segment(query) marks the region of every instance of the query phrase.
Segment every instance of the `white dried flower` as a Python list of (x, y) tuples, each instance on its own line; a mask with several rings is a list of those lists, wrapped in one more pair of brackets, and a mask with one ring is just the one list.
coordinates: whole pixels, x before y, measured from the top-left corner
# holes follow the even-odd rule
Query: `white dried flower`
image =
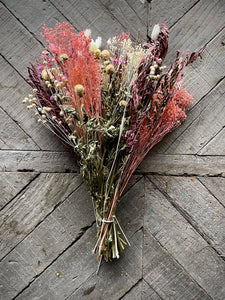
[(155, 41), (157, 40), (160, 32), (160, 26), (161, 25), (157, 24), (155, 25), (154, 25), (151, 35), (151, 39)]
[(93, 45), (93, 44), (97, 46), (97, 48), (100, 48), (101, 46), (102, 38), (98, 36), (96, 40), (95, 41), (93, 40), (91, 41), (91, 45)]
[(89, 29), (87, 29), (84, 31), (84, 35), (87, 37), (91, 36), (91, 30)]

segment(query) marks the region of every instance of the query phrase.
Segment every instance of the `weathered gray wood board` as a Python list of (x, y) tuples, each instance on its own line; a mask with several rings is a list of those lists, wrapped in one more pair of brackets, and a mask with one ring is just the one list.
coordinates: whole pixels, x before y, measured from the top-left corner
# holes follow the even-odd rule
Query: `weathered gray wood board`
[[(0, 95), (0, 282), (0, 300), (19, 299), (23, 300), (103, 299), (109, 297), (113, 300), (206, 299), (224, 300), (225, 292), (225, 132), (224, 84), (225, 68), (225, 4), (223, 0), (152, 1), (149, 7), (146, 1), (123, 0), (119, 1), (99, 0), (88, 1), (56, 0), (19, 1), (2, 0), (0, 4), (1, 72)], [(44, 42), (40, 34), (42, 22), (53, 28), (56, 22), (69, 21), (77, 31), (88, 28), (92, 29), (94, 38), (102, 35), (104, 47), (108, 38), (130, 29), (132, 38), (139, 36), (144, 38), (147, 31), (147, 14), (149, 14), (149, 32), (155, 23), (165, 23), (171, 28), (167, 66), (174, 57), (177, 49), (195, 51), (207, 44), (206, 50), (196, 62), (188, 67), (185, 73), (184, 86), (194, 95), (193, 104), (184, 123), (175, 131), (170, 134), (149, 153), (132, 178), (118, 206), (117, 216), (131, 244), (124, 252), (120, 259), (110, 263), (102, 263), (100, 270), (96, 275), (97, 265), (92, 250), (96, 241), (96, 227), (91, 199), (79, 173), (79, 167), (73, 154), (67, 152), (54, 135), (38, 124), (33, 114), (25, 109), (22, 99), (32, 92), (25, 80), (29, 62), (39, 58)]]
[(33, 172), (33, 171), (42, 172), (77, 172), (79, 171), (77, 162), (76, 157), (73, 153), (65, 152), (36, 151), (14, 151), (0, 150), (2, 161), (1, 159), (0, 166), (0, 170), (3, 171), (9, 172), (24, 171), (22, 170)]

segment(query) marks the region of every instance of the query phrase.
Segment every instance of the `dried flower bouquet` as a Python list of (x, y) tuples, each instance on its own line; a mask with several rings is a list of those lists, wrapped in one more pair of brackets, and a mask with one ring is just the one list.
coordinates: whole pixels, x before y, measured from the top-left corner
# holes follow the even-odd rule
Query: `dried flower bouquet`
[(191, 54), (178, 52), (175, 60), (168, 69), (162, 64), (167, 52), (169, 35), (168, 28), (163, 24), (154, 26), (151, 36), (145, 43), (132, 43), (128, 32), (112, 38), (108, 42), (108, 49), (101, 51), (100, 46), (101, 38), (93, 41), (89, 30), (76, 34), (73, 27), (66, 23), (56, 25), (52, 30), (43, 25), (43, 36), (46, 40), (49, 50), (44, 50), (41, 55), (42, 59), (35, 64), (28, 68), (29, 74), (28, 82), (32, 86), (34, 94), (24, 99), (24, 103), (29, 102), (27, 109), (35, 108), (39, 123), (43, 124), (57, 135), (64, 144), (77, 154), (83, 178), (90, 192), (94, 204), (97, 229), (97, 240), (94, 250), (97, 254), (97, 258), (103, 256), (106, 261), (119, 257), (120, 253), (128, 241), (116, 217), (116, 209), (120, 198), (132, 174), (148, 152), (158, 142), (169, 132), (181, 124), (186, 117), (186, 112), (192, 101), (192, 97), (182, 86), (183, 69), (190, 63), (194, 61), (203, 50)]

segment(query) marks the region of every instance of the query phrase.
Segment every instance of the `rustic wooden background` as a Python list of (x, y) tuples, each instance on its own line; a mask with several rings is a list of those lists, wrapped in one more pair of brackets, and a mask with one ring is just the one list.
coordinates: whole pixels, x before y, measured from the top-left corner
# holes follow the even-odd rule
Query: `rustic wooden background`
[(91, 27), (94, 36), (101, 35), (104, 40), (129, 28), (134, 39), (140, 30), (140, 37), (145, 38), (147, 19), (147, 4), (137, 0), (122, 0), (118, 1), (100, 0), (91, 1), (55, 0), (2, 0), (0, 4), (1, 69), (0, 102), (0, 179), (0, 299), (36, 300), (89, 299), (160, 299), (225, 299), (225, 111), (224, 106), (225, 76), (225, 0), (152, 0), (150, 7), (150, 30), (155, 23), (166, 23), (170, 29), (170, 39), (167, 63), (174, 58), (176, 49), (198, 50), (207, 43), (207, 49), (198, 61), (187, 68), (184, 86), (194, 95), (194, 103), (184, 124), (164, 139), (146, 158), (135, 174), (118, 208), (118, 216), (131, 243), (119, 260), (101, 266), (100, 271), (96, 276), (97, 263), (91, 251), (95, 242), (96, 230), (90, 197), (83, 183), (74, 159), (51, 133), (37, 123), (32, 113), (26, 110), (21, 101), (31, 90), (25, 80), (27, 76), (26, 66), (38, 57), (43, 48), (43, 41), (40, 35), (42, 21), (53, 27), (57, 22), (68, 21), (79, 31)]

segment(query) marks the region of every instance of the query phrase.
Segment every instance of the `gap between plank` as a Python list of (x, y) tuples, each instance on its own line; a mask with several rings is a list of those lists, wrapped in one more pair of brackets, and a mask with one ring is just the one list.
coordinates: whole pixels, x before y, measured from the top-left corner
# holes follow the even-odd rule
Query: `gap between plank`
[[(12, 116), (11, 117), (7, 111), (5, 111), (5, 110), (1, 105), (0, 107), (7, 116), (20, 128), (25, 135), (31, 139), (31, 140), (35, 145), (38, 149), (34, 150), (36, 151), (40, 151), (41, 149), (40, 147), (32, 138), (20, 125), (18, 121), (16, 121)], [(5, 149), (3, 150), (8, 150), (6, 149)]]
[(188, 12), (201, 1), (199, 0), (193, 4), (183, 15), (174, 22), (174, 24), (173, 24), (168, 28), (170, 29), (174, 27)]
[[(225, 76), (218, 80), (218, 81), (205, 95), (201, 97), (201, 98), (196, 104), (192, 106), (188, 112), (189, 113), (198, 105), (202, 102), (205, 97), (206, 97), (217, 88), (217, 87), (225, 78)], [(164, 151), (163, 154), (165, 154), (168, 149), (179, 139), (182, 134), (183, 136), (183, 134), (196, 120), (200, 115), (207, 107), (205, 107), (191, 122), (175, 139), (173, 141)], [(186, 154), (184, 155), (188, 155), (190, 154)], [(193, 154), (192, 154), (190, 155), (195, 155)]]
[(95, 224), (95, 221), (94, 221), (90, 224), (92, 225), (89, 225), (80, 229), (80, 231), (77, 235), (76, 239), (61, 252), (59, 254), (51, 263), (38, 274), (34, 276), (32, 280), (14, 297), (11, 299), (13, 300), (15, 299), (25, 291), (37, 278), (41, 276), (41, 274), (45, 272), (54, 262), (70, 248), (78, 241), (81, 239), (81, 238), (87, 231), (89, 229)]
[(203, 188), (207, 188), (205, 189), (217, 200), (220, 204), (221, 205), (225, 208), (225, 206), (214, 194), (207, 186), (207, 185), (204, 184), (201, 180), (200, 176), (195, 177), (197, 178), (197, 179), (200, 183), (201, 184), (205, 187)]
[[(181, 265), (179, 261), (165, 248), (157, 238), (153, 235), (145, 228), (145, 232), (155, 239), (157, 242), (171, 259), (181, 268), (190, 279), (192, 281), (211, 299), (213, 300), (213, 299), (201, 285), (196, 281), (184, 267), (185, 266)], [(162, 193), (158, 188), (156, 185), (155, 187)], [(148, 180), (154, 185), (155, 184), (151, 182), (149, 178)]]
[[(102, 8), (106, 13), (107, 14), (113, 19), (114, 19), (120, 24), (123, 29), (124, 27), (124, 30), (128, 30), (127, 29), (118, 19), (105, 5), (100, 1), (102, 0), (97, 0), (97, 1)], [(134, 41), (135, 39), (135, 38), (131, 33), (130, 36), (131, 36)]]
[(0, 262), (7, 256), (22, 242), (39, 226), (50, 214), (54, 212), (57, 207), (58, 207), (63, 203), (75, 192), (76, 192), (77, 188), (78, 190), (79, 188), (83, 183), (82, 181), (71, 193), (69, 193), (67, 197), (63, 200), (58, 202), (48, 214), (36, 224), (32, 230), (25, 236), (12, 248), (11, 248), (9, 252), (3, 256), (0, 260)]
[(122, 300), (124, 297), (125, 296), (134, 288), (143, 280), (143, 274), (142, 277), (137, 280), (137, 282), (132, 285), (129, 290), (128, 290), (117, 300)]
[(198, 153), (203, 150), (204, 150), (204, 149), (216, 136), (222, 132), (225, 127), (225, 125), (223, 126), (222, 127), (213, 137), (212, 137), (204, 144), (206, 145), (204, 145), (198, 150), (197, 155), (202, 155)]
[(66, 20), (67, 20), (70, 25), (73, 25), (74, 29), (78, 32), (79, 32), (78, 28), (74, 26), (72, 22), (66, 17), (54, 3), (50, 0), (47, 1), (62, 15)]
[(22, 23), (18, 17), (5, 5), (1, 0), (0, 2), (8, 11), (20, 24), (21, 25), (31, 34), (33, 38), (39, 42), (41, 46), (45, 48), (44, 44), (38, 39), (37, 38), (35, 34), (29, 30), (27, 26), (23, 23)]
[(225, 261), (225, 259), (212, 244), (210, 237), (205, 233), (201, 231), (198, 225), (197, 224), (188, 213), (183, 210), (171, 197), (156, 184), (153, 182), (148, 178), (147, 178), (152, 185), (156, 187), (159, 191), (170, 203), (180, 214), (194, 229), (200, 236), (204, 239), (211, 249), (213, 249), (219, 258)]
[(0, 212), (12, 202), (16, 197), (21, 196), (24, 194), (28, 186), (34, 181), (38, 178), (41, 173), (38, 173), (35, 177), (30, 180), (19, 192), (2, 207), (0, 208)]

